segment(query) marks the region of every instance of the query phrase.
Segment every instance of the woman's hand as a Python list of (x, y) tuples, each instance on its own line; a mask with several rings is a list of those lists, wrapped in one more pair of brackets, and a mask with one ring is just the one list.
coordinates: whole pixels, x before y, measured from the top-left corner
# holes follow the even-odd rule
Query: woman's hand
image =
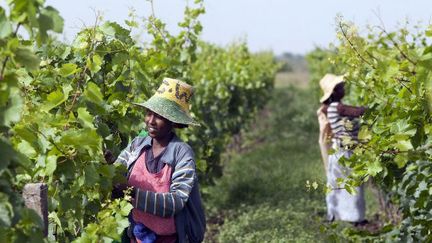
[(115, 158), (113, 154), (110, 150), (108, 150), (108, 149), (104, 151), (104, 157), (107, 163), (109, 164), (113, 164), (115, 162)]
[(128, 190), (128, 188), (132, 188), (131, 191), (130, 195), (133, 200), (135, 197), (136, 192), (136, 188), (128, 185), (128, 184), (123, 183), (119, 183), (119, 184), (114, 185), (111, 196), (112, 199), (122, 198), (125, 196), (125, 192), (123, 192)]
[(112, 199), (123, 198), (124, 196), (124, 190), (128, 189), (127, 188), (127, 184), (121, 183), (122, 184), (118, 184), (114, 185), (111, 196)]

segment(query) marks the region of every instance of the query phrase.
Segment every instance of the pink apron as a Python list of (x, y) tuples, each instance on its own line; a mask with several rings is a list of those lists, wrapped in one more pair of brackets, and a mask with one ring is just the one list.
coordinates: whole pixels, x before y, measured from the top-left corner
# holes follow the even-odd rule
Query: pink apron
[[(145, 151), (138, 159), (134, 167), (133, 168), (128, 182), (130, 186), (136, 187), (140, 189), (140, 193), (146, 193), (143, 190), (160, 193), (168, 192), (170, 191), (171, 177), (171, 166), (165, 165), (162, 170), (157, 173), (150, 173), (147, 169), (145, 162)], [(132, 211), (132, 215), (135, 222), (138, 222), (143, 224), (158, 235), (172, 235), (176, 233), (175, 222), (174, 217), (163, 217), (141, 211), (141, 210), (134, 208)]]

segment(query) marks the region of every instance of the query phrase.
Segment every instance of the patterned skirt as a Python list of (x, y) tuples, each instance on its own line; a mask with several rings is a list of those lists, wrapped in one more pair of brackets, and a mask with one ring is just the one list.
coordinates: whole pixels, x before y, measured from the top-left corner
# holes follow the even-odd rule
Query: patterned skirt
[(347, 158), (351, 156), (352, 152), (340, 150), (329, 156), (327, 172), (327, 184), (332, 190), (326, 195), (327, 211), (328, 220), (339, 220), (351, 222), (359, 222), (365, 219), (365, 203), (363, 186), (355, 188), (355, 194), (350, 194), (344, 189), (339, 189), (344, 187), (344, 185), (338, 185), (337, 178), (346, 178), (350, 173), (348, 168), (342, 166), (338, 163), (339, 159), (343, 156)]

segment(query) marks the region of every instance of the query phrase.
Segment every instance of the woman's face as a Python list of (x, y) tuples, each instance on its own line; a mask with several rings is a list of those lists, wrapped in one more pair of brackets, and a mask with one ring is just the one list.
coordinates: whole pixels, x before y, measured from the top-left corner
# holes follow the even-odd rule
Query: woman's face
[(334, 94), (335, 98), (336, 98), (340, 99), (344, 97), (345, 93), (344, 87), (344, 83), (339, 83), (334, 89)]
[(173, 128), (173, 123), (163, 117), (152, 111), (148, 109), (147, 109), (145, 117), (145, 122), (149, 136), (153, 138), (159, 139), (164, 138), (169, 135)]

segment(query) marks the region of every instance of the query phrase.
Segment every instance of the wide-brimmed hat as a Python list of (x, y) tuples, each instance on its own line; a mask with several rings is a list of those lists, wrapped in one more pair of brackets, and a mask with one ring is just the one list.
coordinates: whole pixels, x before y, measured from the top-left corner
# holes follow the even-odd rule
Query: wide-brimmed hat
[(321, 103), (328, 99), (331, 95), (332, 94), (335, 87), (340, 83), (344, 82), (344, 77), (343, 75), (337, 76), (333, 74), (326, 74), (319, 82), (320, 86), (324, 93), (320, 100)]
[(176, 79), (168, 78), (164, 78), (161, 85), (153, 96), (149, 99), (143, 103), (133, 103), (146, 108), (154, 112), (170, 121), (174, 123), (186, 125), (199, 125), (191, 116), (189, 110), (190, 100), (193, 94), (193, 87), (185, 82)]

